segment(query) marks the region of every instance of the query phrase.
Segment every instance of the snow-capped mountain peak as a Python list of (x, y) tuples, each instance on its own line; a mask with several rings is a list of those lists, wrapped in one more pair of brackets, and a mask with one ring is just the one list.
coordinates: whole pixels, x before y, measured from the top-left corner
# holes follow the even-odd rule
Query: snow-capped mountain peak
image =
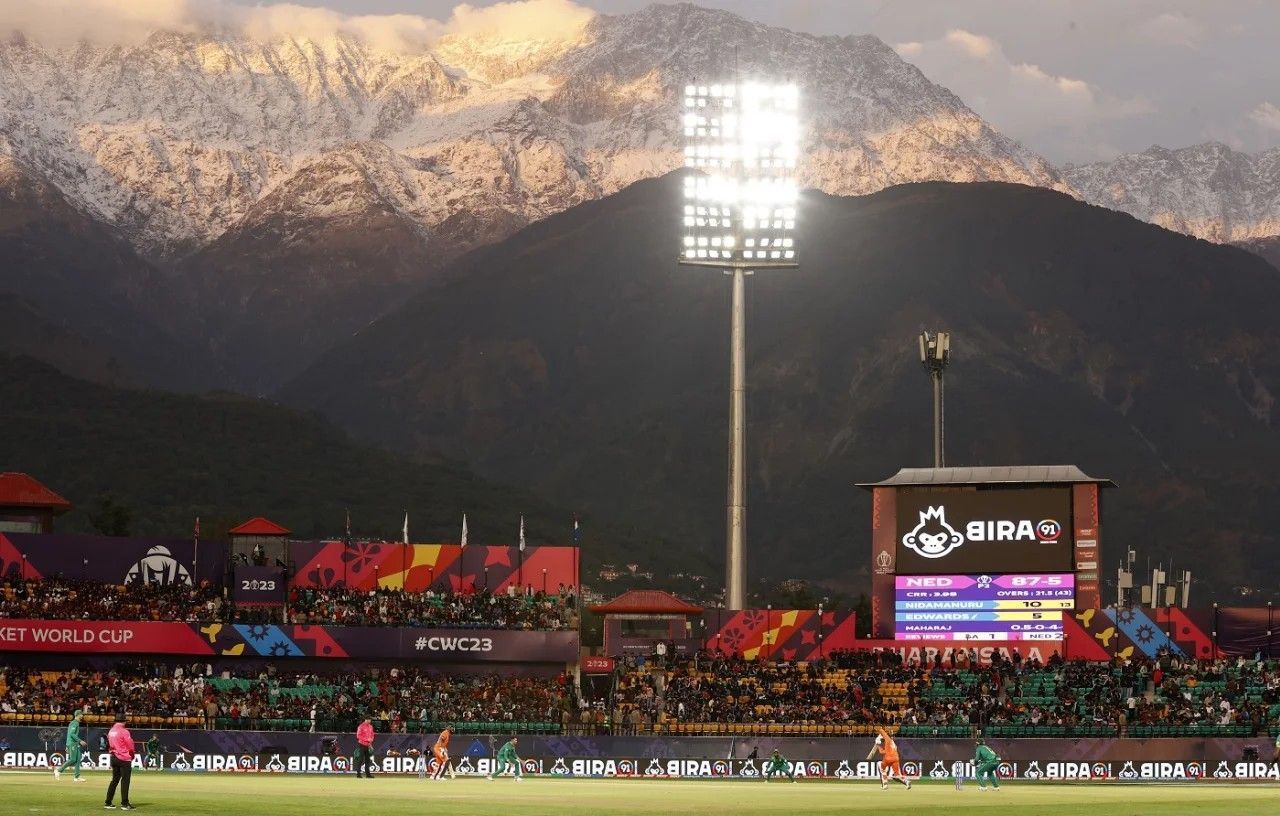
[(260, 41), (242, 33), (155, 32), (137, 45), (46, 46), (18, 36), (0, 45), (0, 138), (4, 149), (51, 179), (72, 199), (122, 231), (146, 254), (166, 260), (190, 253), (232, 228), (266, 195), (326, 153), (365, 140), (389, 146), (401, 165), (381, 169), (399, 178), (405, 198), (396, 204), (428, 229), (473, 207), (502, 209), (520, 224), (679, 166), (676, 91), (691, 77), (745, 75), (792, 76), (803, 87), (811, 120), (802, 180), (831, 193), (864, 193), (907, 181), (996, 179), (1061, 187), (1050, 165), (998, 132), (874, 37), (814, 37), (752, 23), (731, 13), (684, 5), (651, 6), (630, 15), (592, 17), (566, 32), (523, 37), (499, 30), (449, 34), (418, 54), (381, 47), (348, 33), (317, 39), (284, 36)]
[(1111, 161), (1066, 168), (1062, 175), (1088, 202), (1124, 211), (1170, 229), (1218, 242), (1238, 242), (1280, 235), (1280, 148), (1254, 155), (1239, 152), (1219, 142), (1209, 142), (1179, 149), (1154, 146), (1140, 153), (1123, 155)]

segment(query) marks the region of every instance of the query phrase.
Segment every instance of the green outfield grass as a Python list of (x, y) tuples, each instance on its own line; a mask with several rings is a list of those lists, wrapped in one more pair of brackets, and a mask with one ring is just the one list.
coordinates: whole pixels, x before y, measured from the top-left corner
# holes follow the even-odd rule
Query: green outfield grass
[[(286, 777), (153, 773), (134, 772), (132, 800), (140, 816), (383, 816), (438, 814), (442, 816), (569, 816), (573, 814), (632, 816), (678, 816), (682, 814), (718, 814), (784, 816), (793, 814), (875, 813), (881, 816), (953, 812), (1031, 816), (1108, 816), (1265, 814), (1276, 812), (1280, 789), (1273, 785), (1195, 783), (1145, 786), (1113, 783), (1062, 785), (1008, 783), (999, 793), (978, 791), (971, 783), (958, 793), (948, 784), (919, 784), (908, 791), (898, 786), (882, 792), (876, 782), (802, 782), (797, 784), (726, 781), (593, 780), (530, 778), (523, 781), (464, 779), (433, 783), (406, 778)], [(101, 813), (107, 779), (103, 772), (89, 772), (87, 784), (53, 780), (50, 774), (0, 772), (0, 812), (8, 816)]]

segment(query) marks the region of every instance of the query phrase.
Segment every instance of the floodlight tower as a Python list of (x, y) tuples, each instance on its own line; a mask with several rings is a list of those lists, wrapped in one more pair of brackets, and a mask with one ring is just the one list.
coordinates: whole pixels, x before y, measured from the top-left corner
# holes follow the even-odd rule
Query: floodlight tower
[(950, 335), (946, 332), (939, 332), (933, 335), (924, 330), (919, 337), (919, 347), (921, 363), (929, 374), (933, 384), (934, 452), (934, 468), (941, 468), (945, 466), (944, 436), (944, 372), (950, 362)]
[(746, 499), (745, 458), (745, 277), (758, 269), (792, 268), (798, 265), (794, 239), (797, 201), (795, 174), (799, 148), (798, 89), (794, 84), (741, 83), (685, 86), (683, 113), (685, 167), (692, 171), (684, 179), (682, 212), (684, 229), (679, 262), (684, 265), (719, 269), (732, 278), (728, 481), (726, 515), (726, 605), (733, 610), (746, 607), (744, 546)]

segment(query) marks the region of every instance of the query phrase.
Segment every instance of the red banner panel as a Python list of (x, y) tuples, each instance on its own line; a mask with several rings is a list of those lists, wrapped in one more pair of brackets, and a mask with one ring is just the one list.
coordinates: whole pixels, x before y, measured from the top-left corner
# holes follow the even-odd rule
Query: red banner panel
[(841, 650), (856, 648), (855, 615), (852, 611), (776, 610), (765, 609), (737, 610), (712, 609), (704, 612), (704, 649), (730, 656), (738, 655), (749, 660), (811, 661)]
[(886, 650), (899, 654), (905, 663), (910, 663), (934, 665), (938, 655), (942, 655), (943, 665), (949, 667), (951, 656), (957, 649), (974, 653), (980, 666), (989, 666), (994, 654), (998, 653), (1007, 658), (1016, 650), (1023, 660), (1037, 659), (1044, 664), (1056, 653), (1062, 656), (1064, 649), (1064, 641), (986, 641), (969, 644), (947, 641), (860, 640), (857, 644), (857, 650)]
[(0, 652), (56, 652), (74, 654), (148, 654), (290, 658), (349, 658), (366, 659), (397, 658), (430, 661), (573, 663), (579, 656), (578, 632), (474, 629), (430, 629), (391, 627), (355, 627), (218, 623), (57, 621), (12, 619), (0, 621)]
[(468, 592), (483, 588), (493, 592), (504, 592), (511, 586), (555, 593), (562, 587), (578, 587), (579, 552), (577, 548), (561, 546), (528, 546), (523, 552), (516, 546), (472, 545), (464, 548), (456, 544), (406, 544), (395, 542), (368, 542), (318, 541), (314, 542), (290, 542), (291, 559), (299, 566), (293, 585), (303, 588), (325, 588), (343, 586), (356, 589), (391, 588), (409, 591)]
[(872, 492), (871, 613), (871, 636), (879, 638), (893, 638), (895, 622), (894, 599), (894, 579), (896, 571), (897, 532), (896, 509), (896, 493), (894, 489), (877, 487)]

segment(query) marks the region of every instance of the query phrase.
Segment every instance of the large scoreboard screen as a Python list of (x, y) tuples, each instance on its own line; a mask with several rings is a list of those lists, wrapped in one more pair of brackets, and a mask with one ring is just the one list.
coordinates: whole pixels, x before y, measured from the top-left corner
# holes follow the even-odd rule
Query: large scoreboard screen
[(1075, 606), (1075, 576), (1071, 574), (982, 574), (978, 575), (899, 575), (895, 577), (895, 639), (975, 641), (990, 640), (1057, 640), (1063, 637), (1062, 615)]

